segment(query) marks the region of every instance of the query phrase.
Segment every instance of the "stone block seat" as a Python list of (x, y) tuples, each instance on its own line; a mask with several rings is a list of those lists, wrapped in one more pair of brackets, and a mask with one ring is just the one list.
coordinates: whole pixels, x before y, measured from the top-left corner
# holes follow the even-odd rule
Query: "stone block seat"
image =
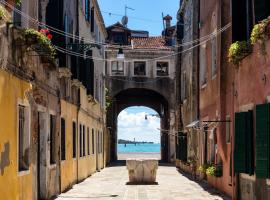
[(156, 174), (158, 167), (158, 160), (156, 159), (127, 159), (126, 163), (129, 175), (129, 183), (143, 183), (152, 184), (156, 183)]

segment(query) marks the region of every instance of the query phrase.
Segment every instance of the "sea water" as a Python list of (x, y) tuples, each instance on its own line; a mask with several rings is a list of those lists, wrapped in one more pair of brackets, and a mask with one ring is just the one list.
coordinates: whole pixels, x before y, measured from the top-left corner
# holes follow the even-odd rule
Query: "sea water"
[(149, 153), (160, 153), (160, 148), (161, 150), (160, 144), (130, 144), (126, 144), (126, 147), (125, 144), (118, 144), (118, 152), (121, 153), (130, 153), (134, 152)]

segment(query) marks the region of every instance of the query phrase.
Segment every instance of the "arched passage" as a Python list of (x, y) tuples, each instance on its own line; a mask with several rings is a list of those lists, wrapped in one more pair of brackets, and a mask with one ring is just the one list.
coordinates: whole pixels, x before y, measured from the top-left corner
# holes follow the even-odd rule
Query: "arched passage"
[[(169, 106), (168, 102), (162, 95), (155, 91), (147, 89), (139, 88), (133, 88), (131, 89), (127, 89), (120, 92), (113, 97), (112, 104), (111, 108), (108, 111), (107, 122), (110, 129), (110, 149), (111, 149), (110, 153), (111, 161), (117, 160), (117, 119), (120, 112), (126, 108), (133, 106), (143, 106), (151, 108), (157, 112), (160, 116), (161, 120), (160, 119), (161, 129), (169, 130)], [(167, 163), (168, 159), (168, 135), (163, 133), (161, 135), (161, 160)]]

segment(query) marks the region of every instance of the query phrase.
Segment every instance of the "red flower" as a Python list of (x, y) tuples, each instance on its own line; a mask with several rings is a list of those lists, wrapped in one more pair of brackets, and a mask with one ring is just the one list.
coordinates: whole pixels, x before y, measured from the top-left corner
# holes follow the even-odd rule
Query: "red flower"
[(48, 34), (47, 37), (50, 41), (51, 40), (53, 36), (51, 35), (53, 34)]

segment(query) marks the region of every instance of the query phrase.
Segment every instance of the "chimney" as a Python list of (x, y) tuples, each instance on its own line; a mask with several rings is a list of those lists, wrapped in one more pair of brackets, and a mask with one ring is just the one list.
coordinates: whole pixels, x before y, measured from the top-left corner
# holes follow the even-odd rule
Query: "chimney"
[(172, 25), (171, 24), (172, 17), (169, 15), (165, 16), (163, 19), (166, 23), (166, 28), (168, 28)]

